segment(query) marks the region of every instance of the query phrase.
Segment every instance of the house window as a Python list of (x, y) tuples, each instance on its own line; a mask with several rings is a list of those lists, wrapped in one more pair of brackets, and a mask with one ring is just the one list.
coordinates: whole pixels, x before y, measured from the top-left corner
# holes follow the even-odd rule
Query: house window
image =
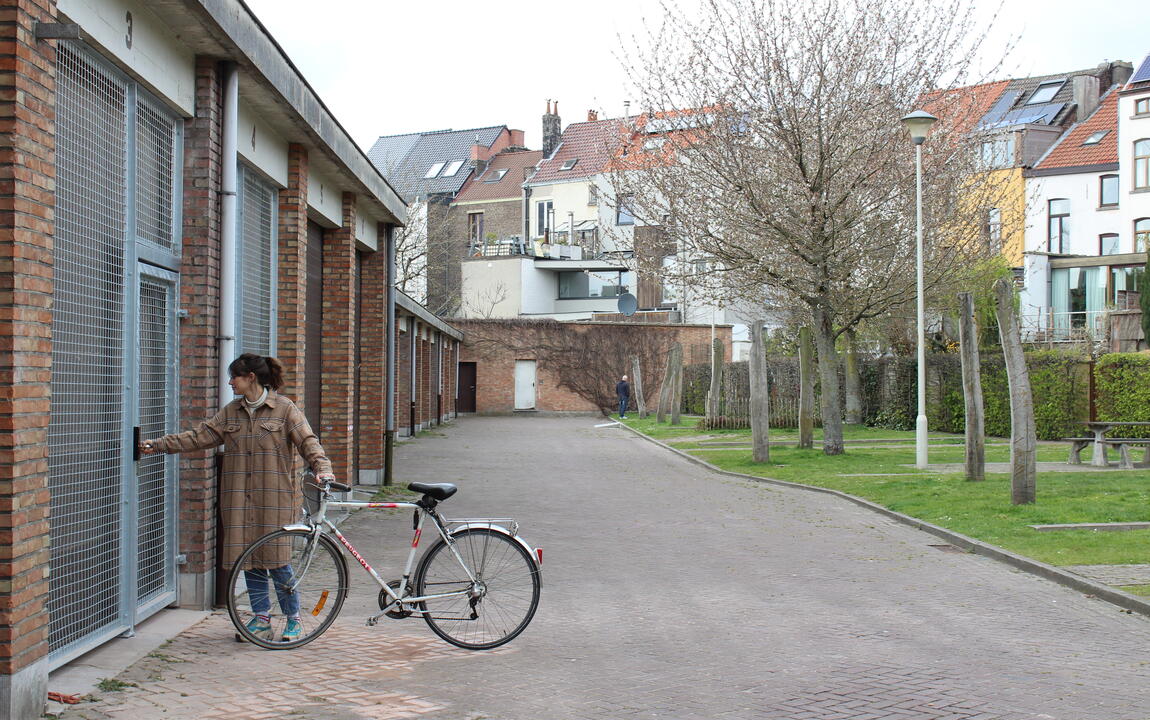
[(1134, 310), (1139, 309), (1140, 294), (1145, 287), (1146, 279), (1145, 268), (1139, 265), (1135, 266), (1112, 267), (1110, 271), (1111, 277), (1108, 300), (1111, 305), (1120, 310)]
[(457, 174), (457, 173), (461, 168), (464, 163), (463, 159), (462, 160), (452, 161), (444, 170), (441, 177), (451, 177)]
[(1134, 111), (1135, 115), (1146, 115), (1150, 114), (1150, 98), (1142, 98), (1135, 100), (1135, 106)]
[(1069, 222), (1070, 204), (1068, 199), (1053, 199), (1048, 201), (1048, 252), (1061, 254), (1069, 251)]
[(430, 179), (436, 177), (444, 167), (447, 164), (444, 162), (440, 162), (432, 165), (427, 172), (424, 177), (424, 179)]
[(496, 183), (502, 180), (505, 175), (507, 174), (508, 170), (507, 168), (502, 168), (500, 169), (492, 170), (488, 175), (484, 181), (486, 183)]
[(1038, 104), (1050, 102), (1064, 83), (1064, 79), (1040, 84), (1025, 104), (1029, 105)]
[(573, 159), (569, 159), (564, 162), (558, 170), (564, 171), (568, 171), (573, 169), (578, 162), (578, 158)]
[(629, 271), (585, 271), (559, 272), (559, 299), (613, 298), (628, 292), (634, 285), (634, 273)]
[(1150, 189), (1150, 139), (1142, 139), (1134, 143), (1134, 189), (1139, 190), (1143, 190)]
[(1134, 252), (1146, 252), (1150, 244), (1150, 218), (1141, 218), (1134, 221)]
[(985, 140), (981, 143), (980, 161), (984, 169), (1006, 168), (1014, 165), (1015, 139), (1013, 132), (998, 137)]
[(1100, 177), (1100, 206), (1109, 207), (1117, 206), (1119, 201), (1119, 175), (1104, 175)]
[(627, 193), (620, 196), (616, 214), (616, 225), (634, 225), (633, 207), (632, 207), (634, 199), (632, 193)]
[(467, 215), (468, 225), (468, 237), (471, 248), (475, 248), (484, 244), (484, 212), (474, 212)]
[(679, 292), (675, 282), (675, 277), (678, 266), (676, 257), (672, 255), (662, 257), (661, 298), (660, 304), (666, 305), (678, 302), (679, 298)]
[(1001, 252), (1002, 246), (1002, 232), (1001, 211), (997, 208), (989, 208), (987, 211), (985, 232), (989, 249), (995, 253)]
[(1109, 132), (1109, 130), (1104, 130), (1093, 133), (1082, 143), (1083, 146), (1094, 145), (1098, 144)]
[(1119, 235), (1116, 233), (1107, 233), (1099, 236), (1099, 255), (1113, 255), (1119, 253)]
[(597, 186), (592, 184), (588, 188), (588, 205), (595, 206), (593, 205), (598, 205), (598, 190)]
[(553, 218), (553, 204), (551, 200), (541, 201), (536, 203), (536, 237), (543, 237), (550, 231)]

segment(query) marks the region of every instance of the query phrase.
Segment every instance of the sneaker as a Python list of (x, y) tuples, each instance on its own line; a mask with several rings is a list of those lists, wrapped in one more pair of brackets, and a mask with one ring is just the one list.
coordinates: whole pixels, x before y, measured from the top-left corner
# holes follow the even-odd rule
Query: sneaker
[(300, 621), (295, 619), (289, 619), (282, 634), (282, 640), (286, 642), (296, 640), (301, 636), (302, 630)]
[(270, 632), (271, 628), (269, 621), (260, 618), (257, 616), (251, 619), (246, 625), (247, 630), (254, 635), (261, 635)]

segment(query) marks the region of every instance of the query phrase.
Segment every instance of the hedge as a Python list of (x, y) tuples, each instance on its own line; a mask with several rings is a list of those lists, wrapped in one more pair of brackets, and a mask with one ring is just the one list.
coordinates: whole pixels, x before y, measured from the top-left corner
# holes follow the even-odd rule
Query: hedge
[[(1096, 414), (1098, 420), (1110, 420), (1150, 422), (1150, 354), (1140, 353), (1116, 353), (1104, 355), (1097, 361), (1095, 369)], [(1120, 434), (1127, 437), (1150, 437), (1150, 427), (1144, 428), (1122, 428)]]

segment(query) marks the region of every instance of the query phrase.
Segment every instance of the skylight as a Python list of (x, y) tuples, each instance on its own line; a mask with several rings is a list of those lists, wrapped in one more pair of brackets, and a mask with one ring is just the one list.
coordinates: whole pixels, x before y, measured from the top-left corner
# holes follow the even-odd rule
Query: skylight
[(1093, 145), (1097, 144), (1108, 134), (1109, 130), (1103, 130), (1094, 133), (1085, 140), (1081, 145)]
[(1055, 95), (1064, 83), (1064, 79), (1040, 84), (1025, 104), (1030, 105), (1049, 102)]
[(447, 164), (444, 162), (438, 162), (440, 163), (433, 164), (427, 172), (424, 177), (424, 179), (428, 179), (436, 177), (444, 167)]
[(560, 168), (561, 171), (565, 171), (573, 169), (579, 160), (576, 158), (566, 160)]
[(453, 177), (460, 169), (465, 161), (462, 160), (457, 160), (450, 163), (442, 173), (442, 177)]
[(508, 168), (500, 168), (492, 171), (484, 181), (486, 183), (495, 183), (501, 181), (508, 171)]

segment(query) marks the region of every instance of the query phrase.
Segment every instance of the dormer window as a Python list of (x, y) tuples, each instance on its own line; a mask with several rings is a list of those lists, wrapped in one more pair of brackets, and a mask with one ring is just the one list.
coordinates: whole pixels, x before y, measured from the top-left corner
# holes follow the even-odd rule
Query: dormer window
[(1064, 80), (1056, 80), (1058, 81), (1045, 82), (1039, 85), (1038, 87), (1027, 101), (1027, 105), (1046, 103), (1050, 102), (1065, 82)]
[(436, 177), (444, 167), (447, 164), (444, 162), (439, 162), (431, 166), (425, 175), (423, 179), (430, 179)]
[(1104, 130), (1093, 133), (1082, 143), (1083, 146), (1094, 145), (1098, 144), (1109, 132), (1109, 130)]
[(508, 170), (507, 168), (502, 168), (491, 171), (483, 182), (488, 183), (496, 183), (502, 180), (505, 175), (507, 174)]
[(457, 160), (450, 163), (442, 173), (442, 177), (451, 177), (457, 174), (464, 162), (463, 160)]
[(578, 158), (566, 160), (558, 170), (564, 171), (568, 171), (574, 168), (578, 161)]

